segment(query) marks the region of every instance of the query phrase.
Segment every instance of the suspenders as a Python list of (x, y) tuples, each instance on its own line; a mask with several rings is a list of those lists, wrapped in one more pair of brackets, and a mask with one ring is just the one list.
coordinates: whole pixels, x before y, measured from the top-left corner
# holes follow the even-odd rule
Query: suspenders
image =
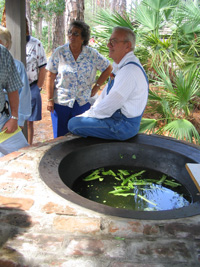
[[(132, 62), (129, 62), (123, 66), (122, 67), (122, 68), (127, 65), (132, 64), (136, 65), (137, 66), (141, 69), (144, 75), (148, 85), (149, 83), (148, 78), (144, 70), (141, 65), (135, 62), (131, 61)], [(113, 80), (109, 79), (109, 84), (107, 90), (107, 94), (108, 94), (113, 85), (114, 81), (114, 78)]]
[[(129, 62), (123, 66), (121, 67), (127, 66), (125, 65), (133, 64), (139, 67), (142, 71), (144, 75), (148, 85), (148, 90), (149, 88), (149, 83), (148, 78), (144, 70), (141, 65), (135, 62)], [(108, 94), (112, 87), (114, 83), (114, 79), (110, 80), (112, 79), (110, 78), (108, 83), (107, 94)], [(135, 122), (138, 118), (139, 122), (140, 120), (142, 116), (143, 115), (133, 118), (129, 118), (129, 119), (124, 116), (125, 119), (130, 121), (133, 120)], [(112, 117), (114, 116), (118, 116), (119, 112), (121, 114), (120, 108), (119, 110), (118, 110), (114, 113)]]
[(127, 66), (125, 65), (133, 64), (139, 67), (142, 71), (145, 77), (148, 84), (149, 84), (148, 78), (144, 70), (141, 65), (135, 62), (131, 62), (133, 61), (129, 62), (123, 66), (121, 67)]

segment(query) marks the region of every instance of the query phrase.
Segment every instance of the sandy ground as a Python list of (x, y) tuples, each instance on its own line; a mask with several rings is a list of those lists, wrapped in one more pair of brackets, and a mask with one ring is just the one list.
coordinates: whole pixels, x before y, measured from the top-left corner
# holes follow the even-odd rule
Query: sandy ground
[(53, 138), (53, 132), (52, 128), (50, 112), (48, 111), (47, 110), (47, 98), (45, 89), (44, 88), (41, 92), (42, 102), (42, 120), (34, 123), (34, 135), (33, 144), (39, 142), (44, 142)]

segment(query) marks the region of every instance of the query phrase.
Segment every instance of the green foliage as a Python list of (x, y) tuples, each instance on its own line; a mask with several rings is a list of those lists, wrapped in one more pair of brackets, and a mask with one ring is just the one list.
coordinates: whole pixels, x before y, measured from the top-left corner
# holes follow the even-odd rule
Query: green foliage
[(0, 22), (2, 20), (3, 10), (4, 10), (5, 0), (0, 0)]
[(155, 119), (143, 118), (142, 119), (140, 126), (140, 131), (138, 132), (142, 133), (146, 132), (147, 133), (153, 133), (157, 132), (154, 130), (158, 127), (158, 123), (156, 122), (159, 122)]
[(185, 140), (192, 143), (193, 142), (193, 138), (196, 142), (196, 143), (200, 144), (200, 139), (199, 134), (193, 124), (189, 121), (185, 119), (176, 119), (178, 120), (173, 120), (173, 121), (165, 125), (161, 131), (162, 132), (168, 132), (169, 136), (171, 136), (177, 139), (184, 140)]
[[(44, 26), (42, 30), (42, 43), (44, 48), (47, 54), (49, 52), (48, 49), (49, 49), (48, 44), (49, 46), (48, 41), (48, 27), (46, 26)], [(51, 43), (50, 45), (52, 45)]]
[(65, 10), (65, 0), (56, 0), (54, 1), (49, 1), (51, 2), (47, 5), (46, 9), (48, 13), (48, 17), (50, 18), (53, 14), (59, 14), (57, 15), (63, 14), (63, 13)]
[(143, 118), (141, 123), (140, 132), (144, 132), (162, 134), (168, 134), (178, 139), (185, 140), (200, 144), (199, 134), (190, 121), (191, 112), (194, 108), (195, 98), (200, 95), (199, 89), (200, 85), (200, 22), (200, 5), (199, 1), (185, 0), (142, 0), (136, 7), (123, 17), (116, 13), (112, 14), (102, 9), (97, 16), (95, 22), (101, 25), (93, 28), (93, 34), (96, 38), (98, 44), (97, 47), (100, 51), (106, 54), (108, 53), (105, 40), (109, 38), (112, 32), (113, 26), (125, 26), (130, 28), (136, 33), (137, 39), (135, 54), (139, 58), (145, 69), (151, 83), (149, 92), (148, 107), (146, 114), (150, 113), (155, 118)]
[(57, 14), (59, 15), (63, 13), (65, 9), (65, 0), (61, 0), (49, 1), (48, 5), (46, 2), (46, 0), (31, 0), (30, 3), (32, 20), (37, 22), (39, 18), (45, 18), (46, 21), (51, 20), (53, 14)]
[(108, 55), (108, 51), (107, 44), (109, 38), (112, 33), (113, 26), (114, 27), (118, 25), (126, 27), (133, 29), (133, 27), (130, 20), (128, 15), (126, 15), (123, 18), (120, 14), (116, 13), (112, 14), (111, 12), (101, 9), (99, 12), (94, 20), (94, 22), (99, 25), (94, 27), (93, 26), (91, 33), (96, 38), (97, 42), (97, 47), (96, 47), (99, 51), (101, 53), (105, 55), (106, 56)]
[[(142, 119), (141, 127), (139, 132), (149, 132), (163, 134), (167, 132), (169, 135), (181, 140), (193, 141), (200, 144), (200, 140), (198, 132), (189, 120), (190, 114), (194, 107), (195, 102), (195, 98), (199, 91), (200, 81), (199, 82), (200, 76), (199, 69), (191, 70), (184, 72), (178, 69), (173, 72), (173, 78), (170, 72), (170, 67), (166, 68), (159, 66), (153, 66), (158, 75), (154, 85), (156, 89), (150, 89), (149, 94), (149, 98), (148, 103), (149, 107), (148, 112), (151, 112), (153, 114), (159, 114), (159, 119)], [(158, 123), (162, 123), (164, 126), (158, 129)]]
[(31, 12), (31, 16), (33, 21), (38, 21), (39, 18), (43, 18), (44, 16), (45, 11), (46, 13), (46, 0), (31, 0), (30, 2)]
[[(88, 176), (83, 179), (83, 181), (88, 182), (90, 182), (94, 180), (99, 180), (99, 182), (101, 182), (108, 177), (108, 178), (113, 177), (115, 182), (116, 179), (118, 182), (118, 186), (114, 181), (113, 184), (113, 190), (109, 191), (109, 194), (113, 194), (112, 195), (125, 197), (130, 196), (135, 196), (137, 191), (137, 197), (144, 200), (149, 203), (155, 206), (158, 205), (145, 197), (138, 193), (138, 190), (133, 190), (139, 188), (144, 191), (149, 187), (149, 189), (153, 189), (156, 185), (169, 186), (172, 188), (176, 188), (181, 186), (181, 184), (177, 182), (173, 179), (169, 179), (164, 173), (159, 179), (153, 178), (145, 178), (145, 174), (146, 170), (142, 170), (138, 172), (136, 172), (132, 170), (129, 171), (125, 169), (119, 169), (114, 172), (114, 171), (110, 169), (106, 171), (105, 172), (104, 168), (100, 168), (91, 172)], [(162, 187), (156, 187), (156, 190), (163, 190)]]

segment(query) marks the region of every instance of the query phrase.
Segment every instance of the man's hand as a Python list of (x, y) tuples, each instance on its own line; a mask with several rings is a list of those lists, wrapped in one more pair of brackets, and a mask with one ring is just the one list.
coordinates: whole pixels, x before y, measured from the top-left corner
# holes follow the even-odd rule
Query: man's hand
[(18, 121), (14, 119), (13, 120), (12, 118), (8, 120), (4, 125), (2, 129), (2, 131), (6, 130), (5, 134), (6, 133), (12, 133), (16, 131), (18, 127)]

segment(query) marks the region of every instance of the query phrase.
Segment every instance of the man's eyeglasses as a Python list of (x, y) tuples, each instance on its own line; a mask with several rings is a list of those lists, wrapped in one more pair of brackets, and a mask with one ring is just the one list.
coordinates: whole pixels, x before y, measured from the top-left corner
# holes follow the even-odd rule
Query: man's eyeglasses
[(68, 36), (73, 36), (78, 37), (80, 34), (77, 32), (72, 32), (70, 29), (68, 32)]
[(121, 41), (116, 40), (118, 39), (109, 39), (108, 41), (108, 45), (109, 44), (113, 47), (117, 44), (121, 42), (129, 42), (127, 40)]

